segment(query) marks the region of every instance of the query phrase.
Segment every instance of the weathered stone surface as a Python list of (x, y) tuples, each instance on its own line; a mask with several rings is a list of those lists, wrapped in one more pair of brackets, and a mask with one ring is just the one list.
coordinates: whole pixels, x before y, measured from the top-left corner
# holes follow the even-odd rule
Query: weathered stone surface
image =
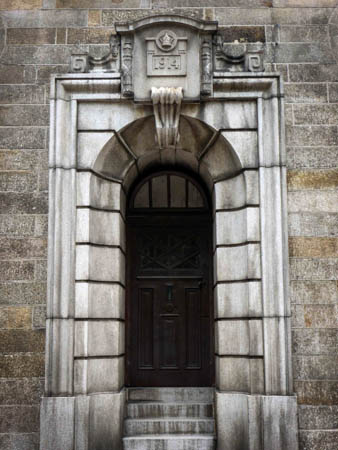
[(338, 400), (338, 381), (295, 381), (294, 386), (298, 399), (298, 404), (319, 405), (333, 405), (337, 404)]
[[(262, 7), (271, 6), (267, 0), (224, 0), (206, 0), (202, 3), (204, 7), (244, 7), (242, 8)], [(187, 7), (196, 7), (196, 1), (194, 0), (152, 0), (153, 7), (165, 7), (169, 6), (186, 8)]]
[(338, 83), (331, 83), (333, 84), (329, 84), (329, 102), (338, 102)]
[(42, 399), (41, 406), (41, 419), (40, 442), (40, 449), (51, 450), (71, 449), (74, 445), (74, 409), (75, 397), (46, 397)]
[(94, 10), (92, 9), (88, 11), (88, 25), (89, 27), (100, 26), (101, 24), (101, 10)]
[(52, 74), (64, 74), (68, 73), (69, 69), (69, 65), (65, 64), (60, 64), (56, 65), (48, 65), (36, 66), (37, 68), (37, 80), (43, 82), (49, 82), (50, 78)]
[(34, 222), (35, 224), (34, 216), (24, 215), (10, 215), (0, 214), (0, 236), (30, 236), (34, 234)]
[(287, 178), (288, 190), (313, 189), (334, 189), (338, 188), (338, 169), (333, 169), (331, 170), (289, 170), (287, 173)]
[(282, 25), (280, 28), (280, 40), (286, 42), (322, 42), (327, 39), (327, 35), (328, 29), (327, 25), (315, 26), (294, 26)]
[(32, 280), (34, 277), (34, 262), (28, 261), (0, 261), (0, 281), (19, 280)]
[(43, 377), (45, 368), (44, 365), (44, 353), (22, 353), (24, 354), (17, 353), (7, 355), (0, 355), (0, 377), (7, 378), (14, 378), (37, 377)]
[(7, 42), (9, 45), (36, 44), (36, 45), (43, 44), (55, 44), (56, 38), (56, 28), (9, 28), (7, 32)]
[(281, 43), (277, 46), (267, 46), (267, 59), (269, 62), (280, 63), (324, 63), (332, 60), (332, 53), (331, 49), (327, 43), (320, 43), (316, 42), (314, 43)]
[(299, 356), (293, 356), (293, 366), (294, 380), (338, 380), (338, 356), (334, 355), (306, 356), (303, 355)]
[(42, 329), (46, 327), (46, 306), (37, 306), (33, 308), (33, 316), (32, 320), (33, 328), (38, 329)]
[(0, 207), (3, 214), (9, 214), (13, 213), (16, 214), (20, 213), (25, 214), (46, 214), (48, 211), (48, 206), (47, 195), (44, 193), (0, 193)]
[[(15, 85), (6, 85), (0, 86), (0, 104), (18, 103), (23, 104), (39, 104), (44, 103), (45, 90), (43, 86), (28, 85), (24, 85), (14, 86)], [(13, 72), (12, 84), (17, 76)], [(8, 78), (11, 74), (7, 74)]]
[(152, 16), (158, 14), (179, 14), (197, 19), (203, 19), (203, 9), (201, 8), (182, 9), (178, 8), (162, 8), (157, 10), (155, 9), (140, 9), (102, 10), (102, 26), (111, 26), (115, 24), (115, 22), (126, 22), (136, 20), (145, 17)]
[(45, 339), (43, 331), (21, 330), (12, 330), (8, 331), (0, 330), (0, 352), (4, 353), (21, 352), (43, 352), (45, 345)]
[(150, 0), (56, 0), (56, 8), (117, 8), (121, 9), (126, 8), (148, 8), (152, 6)]
[(35, 170), (40, 167), (46, 164), (47, 159), (45, 150), (0, 150), (0, 170), (6, 171), (7, 170)]
[(295, 327), (318, 328), (338, 328), (338, 305), (292, 305), (292, 325)]
[(46, 134), (46, 130), (43, 128), (30, 128), (28, 133), (26, 128), (8, 128), (4, 127), (0, 129), (0, 147), (2, 148), (9, 149), (13, 148), (14, 149), (40, 149), (45, 147)]
[(285, 99), (286, 103), (323, 103), (327, 102), (327, 88), (325, 84), (321, 83), (296, 84), (292, 83), (285, 83)]
[(66, 27), (87, 26), (87, 10), (54, 10), (20, 11), (7, 11), (2, 13), (2, 16), (6, 22), (8, 28), (16, 28), (20, 27), (31, 28), (37, 27), (41, 28), (46, 27)]
[(33, 258), (41, 258), (46, 257), (47, 251), (47, 240), (44, 238), (0, 238), (0, 259)]
[(337, 279), (338, 267), (338, 259), (310, 259), (290, 258), (290, 276), (292, 280), (302, 279), (305, 280), (333, 280)]
[(332, 329), (292, 329), (292, 346), (294, 354), (311, 355), (335, 355), (338, 344), (338, 330)]
[(298, 410), (299, 420), (299, 425), (300, 429), (331, 429), (338, 428), (338, 405), (332, 406), (299, 406)]
[(218, 7), (220, 8), (215, 9), (215, 15), (214, 19), (218, 21), (220, 25), (253, 25), (272, 24), (271, 9), (255, 8), (250, 8), (250, 14), (246, 14), (245, 17), (243, 16), (245, 9), (237, 8), (222, 8)]
[(19, 328), (30, 329), (31, 327), (31, 321), (32, 311), (30, 307), (15, 307), (11, 306), (3, 310), (5, 314), (6, 319), (3, 324), (3, 328), (12, 329), (21, 329)]
[(335, 304), (338, 299), (338, 286), (336, 281), (292, 281), (290, 285), (290, 297), (292, 303), (305, 304)]
[(325, 212), (334, 213), (338, 212), (338, 205), (337, 201), (338, 197), (338, 192), (333, 190), (329, 191), (309, 190), (307, 191), (290, 191), (288, 194), (288, 210), (291, 212), (310, 212), (314, 213), (319, 212)]
[(9, 106), (0, 106), (0, 126), (26, 126), (30, 125), (37, 126), (47, 126), (49, 122), (49, 109), (47, 106), (15, 105)]
[(330, 258), (337, 256), (338, 252), (338, 238), (318, 237), (289, 237), (289, 251), (290, 257)]
[(47, 261), (45, 260), (36, 260), (35, 263), (35, 279), (40, 281), (44, 281), (47, 280)]
[(334, 450), (337, 448), (338, 436), (338, 430), (314, 431), (310, 431), (300, 431), (299, 436), (299, 449), (302, 450), (314, 449), (319, 450)]
[(0, 406), (0, 433), (13, 432), (19, 433), (39, 431), (39, 406), (33, 406), (21, 405), (19, 406)]
[(23, 304), (28, 305), (41, 304), (45, 303), (46, 299), (46, 284), (37, 282), (16, 282), (9, 283), (0, 283), (0, 305), (18, 305)]
[[(327, 8), (319, 8), (315, 5), (317, 7), (311, 8), (294, 7), (290, 8), (284, 7), (279, 8), (274, 7), (271, 12), (273, 23), (282, 24), (308, 25), (312, 25), (327, 24), (333, 9)], [(294, 3), (292, 6), (296, 6)]]
[[(221, 35), (224, 42), (232, 42), (236, 41), (243, 42), (265, 42), (265, 31), (263, 26), (229, 26), (227, 27), (220, 28), (218, 33)], [(205, 3), (202, 4), (205, 5)]]
[(336, 125), (338, 119), (338, 104), (314, 105), (299, 105), (297, 104), (293, 106), (294, 116), (295, 125), (310, 124)]
[(31, 83), (35, 81), (35, 75), (36, 71), (34, 66), (12, 65), (0, 64), (0, 84), (14, 84), (27, 83)]
[(309, 213), (290, 213), (288, 217), (288, 222), (289, 236), (333, 236), (338, 237), (338, 214), (318, 213), (313, 214)]
[(41, 8), (42, 4), (42, 0), (3, 0), (0, 6), (0, 10), (28, 10)]
[(336, 162), (338, 155), (338, 146), (326, 147), (308, 147), (287, 147), (287, 164), (289, 168), (314, 168), (318, 169), (323, 168), (329, 168), (336, 167)]
[(331, 82), (338, 81), (338, 68), (336, 64), (293, 64), (289, 66), (289, 74), (291, 82), (324, 82), (328, 81)]
[(0, 172), (0, 191), (5, 192), (33, 192), (36, 188), (36, 175), (32, 173), (17, 171), (19, 172), (12, 171), (8, 172)]
[(71, 54), (75, 52), (85, 52), (89, 50), (87, 46), (64, 45), (50, 46), (43, 45), (37, 46), (33, 45), (17, 46), (7, 46), (3, 56), (7, 60), (9, 64), (65, 64), (69, 63)]
[(67, 36), (67, 44), (109, 44), (109, 39), (112, 33), (112, 29), (110, 28), (69, 28)]
[(39, 404), (43, 391), (44, 386), (43, 379), (37, 378), (24, 378), (22, 379), (0, 379), (0, 405), (21, 405)]

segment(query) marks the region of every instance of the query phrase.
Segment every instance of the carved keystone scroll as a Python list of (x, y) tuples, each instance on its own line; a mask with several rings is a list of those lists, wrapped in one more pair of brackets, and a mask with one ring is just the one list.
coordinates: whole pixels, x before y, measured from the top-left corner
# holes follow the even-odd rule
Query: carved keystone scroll
[(166, 87), (156, 88), (151, 88), (151, 97), (153, 104), (155, 119), (158, 144), (161, 149), (171, 146), (176, 146), (179, 140), (179, 134), (178, 132), (181, 104), (183, 97), (183, 87), (171, 88)]

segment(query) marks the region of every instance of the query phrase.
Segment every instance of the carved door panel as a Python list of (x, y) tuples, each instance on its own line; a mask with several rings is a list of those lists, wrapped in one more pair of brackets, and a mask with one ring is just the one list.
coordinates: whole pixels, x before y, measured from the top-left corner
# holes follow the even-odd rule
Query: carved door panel
[(129, 234), (132, 251), (128, 253), (131, 258), (128, 322), (127, 374), (128, 384), (132, 386), (209, 386), (212, 380), (211, 331), (211, 305), (209, 293), (209, 272), (208, 255), (209, 249), (207, 231), (205, 227), (197, 227), (184, 230), (180, 227), (145, 227), (137, 229), (133, 228)]

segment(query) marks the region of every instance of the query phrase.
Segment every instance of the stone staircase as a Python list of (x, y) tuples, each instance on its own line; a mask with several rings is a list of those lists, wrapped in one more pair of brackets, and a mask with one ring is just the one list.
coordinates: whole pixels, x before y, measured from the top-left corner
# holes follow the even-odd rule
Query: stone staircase
[(127, 402), (127, 412), (124, 424), (124, 431), (123, 446), (124, 450), (215, 450), (215, 425), (213, 413), (213, 406), (214, 388), (129, 388)]

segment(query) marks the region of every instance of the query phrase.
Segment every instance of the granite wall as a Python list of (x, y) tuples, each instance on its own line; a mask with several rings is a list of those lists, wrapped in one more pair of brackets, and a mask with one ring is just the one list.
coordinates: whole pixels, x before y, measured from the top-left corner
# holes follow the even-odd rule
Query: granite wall
[(102, 55), (107, 49), (107, 43), (116, 21), (130, 20), (158, 13), (175, 13), (217, 21), (228, 41), (265, 42), (266, 70), (282, 72), (285, 81), (286, 101), (285, 115), (287, 135), (290, 274), (291, 281), (290, 292), (292, 305), (294, 382), (299, 404), (300, 450), (328, 450), (337, 448), (338, 436), (338, 207), (338, 0), (175, 0), (0, 0), (0, 328), (0, 448), (4, 450), (38, 450), (39, 404), (43, 389), (44, 363), (44, 323), (45, 317), (48, 192), (47, 161), (48, 146), (49, 74), (69, 72), (69, 55), (76, 50), (88, 50), (94, 55)]

